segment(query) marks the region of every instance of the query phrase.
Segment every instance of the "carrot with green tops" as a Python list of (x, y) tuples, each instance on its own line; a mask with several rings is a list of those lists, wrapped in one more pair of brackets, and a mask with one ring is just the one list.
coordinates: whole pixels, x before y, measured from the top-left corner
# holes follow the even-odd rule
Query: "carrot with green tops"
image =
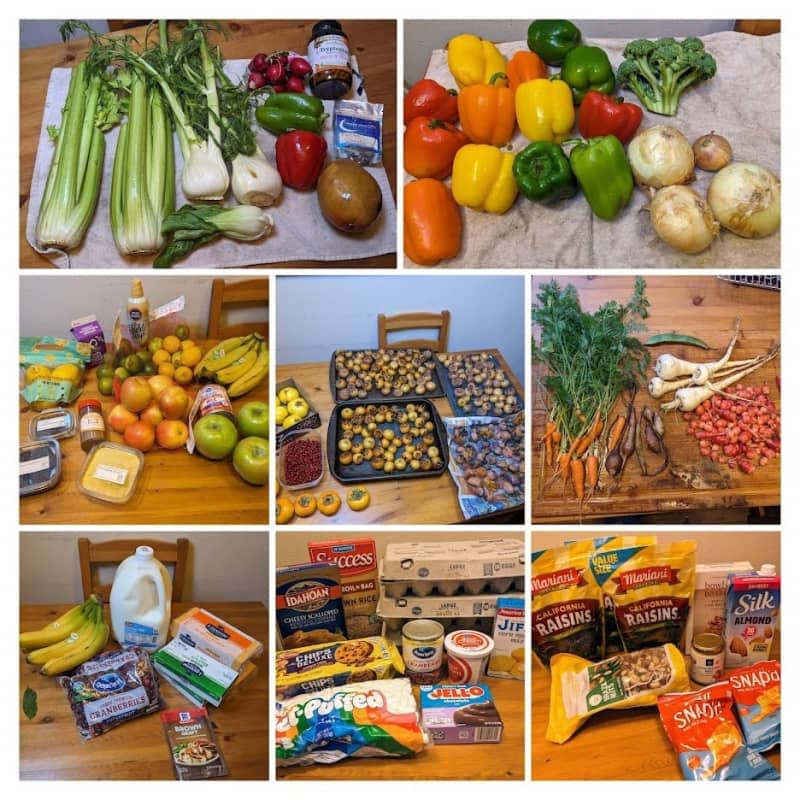
[(601, 433), (604, 427), (604, 422), (601, 416), (601, 409), (598, 407), (593, 423), (589, 429), (579, 440), (574, 451), (574, 455), (578, 457), (583, 456), (590, 446)]
[(549, 420), (545, 428), (545, 432), (543, 438), (545, 449), (545, 461), (546, 465), (551, 466), (553, 461), (553, 435), (557, 428), (556, 424), (553, 420)]
[(588, 490), (587, 499), (591, 498), (599, 482), (599, 458), (595, 452), (591, 452), (587, 456), (585, 460), (586, 485)]
[(570, 473), (576, 498), (581, 502), (585, 499), (585, 467), (583, 459), (572, 459), (569, 463)]
[(609, 431), (607, 443), (607, 451), (614, 451), (619, 444), (627, 419), (627, 415), (623, 413), (620, 413)]

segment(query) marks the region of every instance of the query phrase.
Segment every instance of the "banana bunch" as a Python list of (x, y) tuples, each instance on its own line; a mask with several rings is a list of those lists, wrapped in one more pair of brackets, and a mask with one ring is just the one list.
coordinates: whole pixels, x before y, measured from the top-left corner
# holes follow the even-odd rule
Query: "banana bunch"
[(237, 397), (245, 394), (261, 382), (268, 372), (268, 348), (266, 340), (257, 332), (248, 335), (226, 339), (208, 352), (194, 368), (194, 374), (196, 378), (215, 382), (225, 386), (230, 397)]
[(21, 649), (27, 652), (26, 659), (28, 663), (41, 666), (40, 673), (50, 676), (71, 671), (103, 650), (109, 639), (109, 625), (103, 622), (102, 603), (96, 595), (91, 595), (85, 602), (72, 608), (56, 620), (38, 630), (21, 633), (19, 639)]

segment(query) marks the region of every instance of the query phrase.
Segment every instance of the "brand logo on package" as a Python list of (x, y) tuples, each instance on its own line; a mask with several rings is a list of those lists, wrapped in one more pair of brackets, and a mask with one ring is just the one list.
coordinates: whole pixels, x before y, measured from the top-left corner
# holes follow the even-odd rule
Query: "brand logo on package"
[(214, 636), (221, 639), (226, 640), (230, 638), (230, 636), (223, 627), (209, 623), (205, 625), (206, 630)]
[(420, 647), (418, 648), (413, 648), (412, 652), (415, 657), (420, 659), (425, 660), (433, 658), (437, 651), (434, 647)]
[(663, 565), (636, 569), (621, 573), (617, 579), (617, 587), (616, 594), (623, 594), (628, 591), (656, 585), (674, 585), (679, 583), (678, 573), (679, 569)]
[(191, 722), (192, 718), (192, 713), (184, 711), (178, 711), (178, 721), (181, 723), (186, 723)]
[(204, 674), (202, 669), (195, 664), (191, 662), (187, 661), (183, 661), (182, 664), (183, 668), (188, 672), (198, 676), (202, 676)]
[(427, 693), (430, 699), (473, 699), (484, 696), (485, 690), (477, 684), (472, 686), (438, 686)]
[(310, 544), (309, 549), (313, 560), (322, 563), (334, 561), (339, 568), (342, 578), (373, 570), (377, 563), (377, 558), (374, 541), (369, 539), (319, 544)]
[(285, 593), (284, 600), (286, 608), (293, 609), (299, 609), (308, 612), (314, 611), (322, 608), (328, 604), (332, 598), (330, 588), (322, 583), (314, 581), (304, 581), (294, 585)]
[(583, 570), (579, 570), (574, 568), (568, 568), (537, 576), (532, 579), (533, 593), (540, 594), (572, 586), (577, 587), (584, 586), (587, 582), (583, 574)]
[(120, 676), (115, 673), (111, 673), (100, 676), (92, 682), (92, 688), (96, 691), (100, 693), (106, 694), (120, 691), (125, 686), (125, 682)]

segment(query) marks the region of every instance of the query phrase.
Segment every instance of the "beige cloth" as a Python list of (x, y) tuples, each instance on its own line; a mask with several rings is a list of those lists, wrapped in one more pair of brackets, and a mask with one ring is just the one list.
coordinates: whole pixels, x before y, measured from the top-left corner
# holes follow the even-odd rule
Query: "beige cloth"
[[(174, 264), (173, 268), (208, 268), (239, 267), (297, 260), (330, 261), (363, 258), (396, 252), (396, 210), (386, 172), (382, 165), (366, 167), (382, 189), (383, 209), (376, 223), (364, 234), (352, 236), (339, 232), (327, 223), (321, 214), (315, 191), (303, 192), (285, 188), (278, 204), (264, 210), (272, 216), (275, 227), (271, 235), (257, 242), (245, 243), (223, 238), (197, 249), (190, 255)], [(35, 227), (54, 147), (47, 134), (47, 125), (60, 126), (61, 111), (67, 95), (71, 70), (59, 68), (51, 72), (31, 188), (31, 200), (25, 235), (31, 246), (62, 268), (139, 268), (152, 266), (154, 256), (131, 258), (121, 256), (115, 246), (109, 223), (109, 209), (112, 167), (118, 132), (118, 127), (107, 133), (105, 161), (98, 206), (81, 247), (67, 254), (56, 250), (41, 251), (35, 243)], [(275, 136), (259, 128), (256, 137), (269, 162), (275, 166)], [(329, 160), (334, 158), (332, 122), (333, 101), (324, 101), (328, 117), (323, 132), (328, 144)], [(226, 72), (236, 82), (246, 72), (248, 61), (232, 60), (225, 63)], [(180, 188), (180, 177), (183, 161), (179, 146), (175, 140), (177, 194), (176, 209), (186, 202)], [(235, 205), (231, 189), (225, 205)]]
[[(648, 198), (637, 188), (629, 204), (613, 222), (595, 217), (582, 194), (550, 208), (520, 197), (506, 214), (500, 216), (462, 208), (464, 231), (460, 255), (439, 266), (480, 268), (509, 267), (551, 268), (556, 267), (653, 267), (774, 268), (780, 266), (780, 231), (762, 240), (749, 240), (724, 231), (704, 253), (688, 256), (671, 248), (656, 237), (646, 212), (640, 213)], [(676, 117), (664, 117), (647, 111), (640, 130), (660, 123), (679, 128), (691, 142), (714, 129), (732, 143), (734, 160), (756, 163), (780, 175), (780, 34), (763, 37), (723, 31), (702, 38), (707, 49), (716, 59), (718, 68), (715, 78), (690, 88), (681, 97)], [(455, 88), (444, 49), (433, 51), (426, 74), (448, 88)], [(615, 69), (619, 66), (627, 39), (594, 39), (586, 43), (605, 48)], [(704, 196), (713, 174), (698, 170), (692, 187)], [(527, 48), (525, 41), (497, 45), (506, 56)], [(520, 151), (528, 142), (518, 131), (512, 141), (513, 151)], [(628, 101), (639, 103), (632, 91), (618, 92)], [(406, 258), (405, 266), (418, 266)]]

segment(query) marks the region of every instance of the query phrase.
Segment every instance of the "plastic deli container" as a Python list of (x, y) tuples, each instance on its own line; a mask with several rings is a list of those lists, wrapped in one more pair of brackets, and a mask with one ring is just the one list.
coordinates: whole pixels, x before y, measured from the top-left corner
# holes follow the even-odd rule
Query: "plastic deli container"
[(59, 442), (53, 438), (44, 440), (24, 443), (19, 448), (19, 492), (20, 496), (30, 495), (51, 489), (59, 482), (61, 474), (61, 450)]
[(57, 408), (38, 413), (31, 418), (29, 425), (29, 439), (36, 441), (41, 441), (47, 439), (59, 439), (69, 437), (75, 433), (76, 425), (75, 415), (70, 410)]
[(459, 630), (446, 635), (444, 643), (448, 658), (448, 676), (451, 683), (461, 683), (472, 684), (478, 682), (483, 674), (490, 655), (494, 647), (494, 642), (492, 638), (478, 631), (466, 630)]
[(434, 620), (413, 620), (406, 623), (402, 629), (402, 653), (405, 666), (405, 674), (413, 683), (424, 684), (436, 683), (440, 679), (443, 659), (444, 631), (444, 625)]
[(109, 442), (104, 442), (94, 446), (87, 454), (77, 479), (79, 489), (89, 497), (111, 503), (122, 504), (128, 502), (134, 493), (144, 465), (144, 458), (140, 450)]

